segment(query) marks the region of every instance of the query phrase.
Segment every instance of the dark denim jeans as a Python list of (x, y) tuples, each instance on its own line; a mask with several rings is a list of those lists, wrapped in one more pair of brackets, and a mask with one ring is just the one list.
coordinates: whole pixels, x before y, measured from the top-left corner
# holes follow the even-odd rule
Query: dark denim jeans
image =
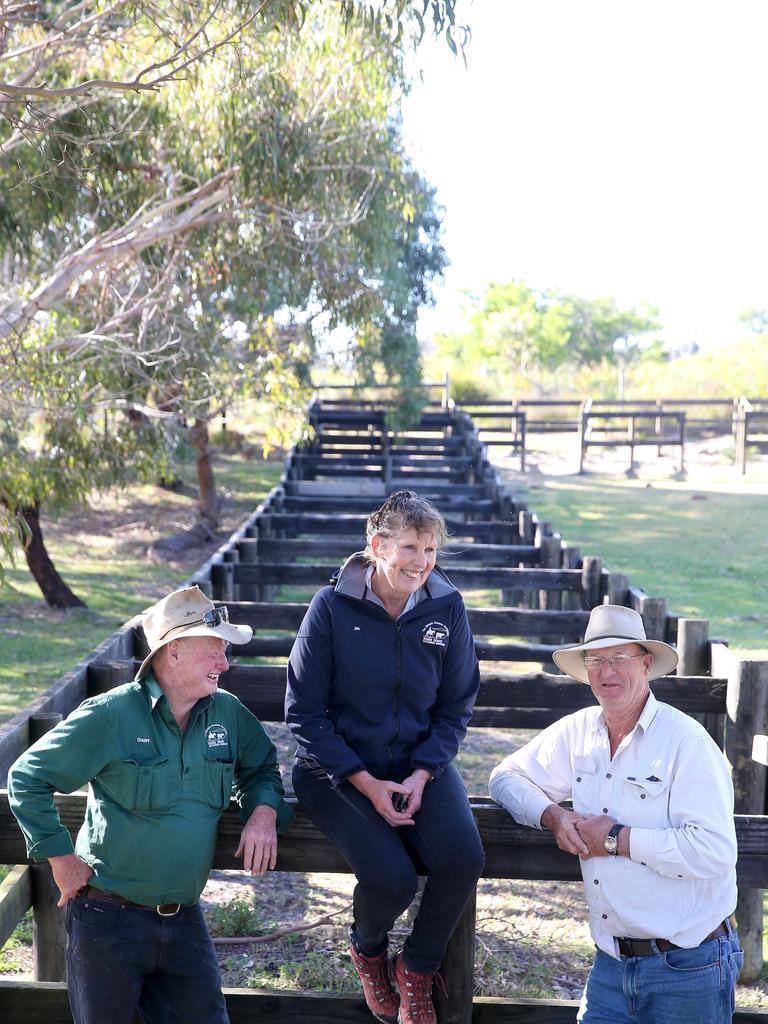
[(123, 907), (115, 903), (78, 896), (68, 902), (66, 921), (69, 938), (67, 953), (68, 985), (71, 1008), (75, 1024), (132, 1024), (137, 1010), (144, 1024), (229, 1024), (217, 961), (207, 928), (199, 905), (184, 907), (173, 917), (162, 917), (150, 911)]
[(585, 987), (578, 1016), (578, 1024), (721, 1024), (731, 1024), (735, 1006), (735, 986), (743, 960), (737, 932), (732, 931), (727, 935), (688, 949), (678, 949), (647, 956), (613, 958), (599, 949)]
[(357, 878), (354, 894), (352, 940), (360, 952), (374, 956), (386, 950), (388, 934), (398, 916), (408, 908), (416, 892), (418, 875), (409, 851), (415, 852), (428, 871), (416, 921), (403, 949), (404, 960), (416, 971), (434, 971), (440, 966), (448, 942), (484, 865), (484, 853), (461, 776), (453, 765), (449, 765), (441, 777), (425, 786), (422, 803), (413, 826), (391, 827), (376, 811), (368, 799), (347, 782), (334, 789), (323, 768), (312, 768), (304, 761), (295, 762), (293, 774), (294, 789), (303, 810), (343, 854)]

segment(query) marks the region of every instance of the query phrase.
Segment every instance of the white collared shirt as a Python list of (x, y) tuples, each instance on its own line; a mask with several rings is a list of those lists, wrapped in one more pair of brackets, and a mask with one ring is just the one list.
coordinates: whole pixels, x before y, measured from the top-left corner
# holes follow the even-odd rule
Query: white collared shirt
[(665, 938), (682, 947), (695, 947), (736, 908), (736, 866), (737, 848), (733, 816), (733, 788), (723, 755), (702, 727), (689, 716), (657, 700), (651, 692), (636, 727), (623, 740), (612, 759), (608, 732), (601, 708), (593, 707), (571, 714), (546, 729), (496, 767), (490, 777), (490, 795), (520, 823), (539, 828), (542, 814), (550, 804), (572, 799), (574, 811), (609, 816), (630, 827), (630, 857), (610, 856), (580, 860), (592, 936), (598, 947), (613, 957), (619, 956), (615, 937)]

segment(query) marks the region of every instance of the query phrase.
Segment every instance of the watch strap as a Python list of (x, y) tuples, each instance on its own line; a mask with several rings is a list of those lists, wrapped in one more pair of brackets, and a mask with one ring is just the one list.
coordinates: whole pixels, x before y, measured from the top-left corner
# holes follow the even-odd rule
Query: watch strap
[(618, 856), (618, 834), (625, 826), (621, 823), (616, 823), (611, 828), (606, 836), (604, 844), (609, 855), (614, 856)]

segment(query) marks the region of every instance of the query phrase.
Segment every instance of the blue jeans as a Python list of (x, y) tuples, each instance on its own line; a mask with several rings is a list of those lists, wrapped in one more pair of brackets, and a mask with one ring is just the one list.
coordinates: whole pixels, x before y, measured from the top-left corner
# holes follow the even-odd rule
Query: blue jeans
[(67, 903), (66, 925), (69, 938), (67, 950), (67, 975), (70, 1003), (75, 1024), (133, 1024), (136, 1010), (145, 1024), (229, 1024), (215, 952), (199, 905), (184, 907), (175, 916), (163, 917), (152, 911), (121, 907), (117, 903), (77, 896)]
[(425, 787), (421, 806), (414, 816), (414, 826), (391, 827), (364, 796), (347, 781), (334, 789), (323, 769), (298, 760), (293, 769), (294, 789), (302, 809), (343, 854), (357, 878), (353, 901), (352, 942), (361, 953), (372, 956), (386, 951), (388, 935), (397, 917), (408, 908), (416, 893), (418, 874), (410, 852), (415, 853), (428, 872), (416, 921), (403, 949), (404, 959), (412, 969), (425, 972), (438, 969), (453, 931), (484, 867), (484, 852), (460, 774), (453, 765)]
[(737, 931), (689, 949), (678, 949), (642, 957), (621, 957), (617, 960), (598, 949), (584, 991), (577, 1019), (580, 1024), (718, 1024), (731, 1024), (735, 1005), (735, 986), (743, 961)]

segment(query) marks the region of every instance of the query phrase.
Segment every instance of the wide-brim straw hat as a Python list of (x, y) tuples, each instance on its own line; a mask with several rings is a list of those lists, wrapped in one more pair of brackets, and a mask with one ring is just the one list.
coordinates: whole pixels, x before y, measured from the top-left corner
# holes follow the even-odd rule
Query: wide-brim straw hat
[(592, 608), (583, 643), (555, 651), (552, 656), (555, 664), (564, 672), (580, 682), (589, 683), (588, 674), (583, 662), (583, 653), (627, 643), (637, 643), (654, 656), (648, 679), (654, 679), (666, 675), (675, 669), (678, 661), (677, 652), (668, 644), (662, 641), (647, 639), (642, 619), (638, 612), (628, 607), (606, 604)]
[(249, 625), (236, 625), (229, 622), (227, 609), (223, 607), (217, 608), (206, 596), (198, 586), (194, 585), (177, 590), (159, 601), (146, 612), (142, 622), (143, 629), (150, 651), (137, 672), (136, 679), (141, 679), (147, 672), (154, 656), (163, 646), (180, 637), (219, 637), (230, 643), (243, 644), (249, 642), (254, 632)]

